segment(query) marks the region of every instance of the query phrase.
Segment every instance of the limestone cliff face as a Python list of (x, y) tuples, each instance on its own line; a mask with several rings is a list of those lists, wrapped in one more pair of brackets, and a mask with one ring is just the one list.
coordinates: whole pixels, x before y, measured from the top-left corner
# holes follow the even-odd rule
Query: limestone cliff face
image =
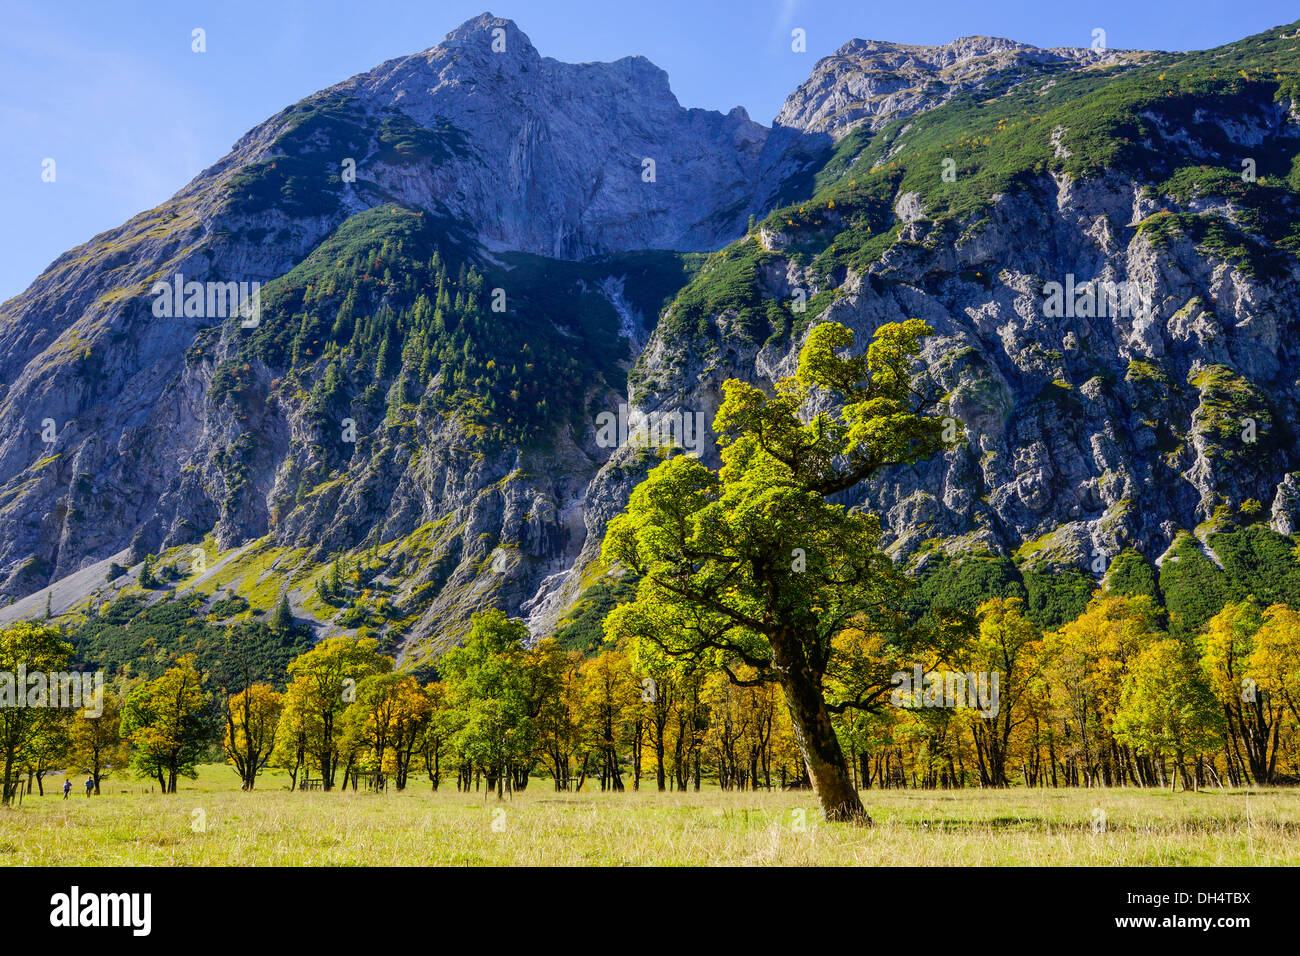
[(461, 26), (431, 50), (387, 63), (330, 90), (355, 96), (372, 114), (394, 106), (426, 128), (449, 125), (465, 132), (471, 149), (465, 158), (436, 166), (416, 166), (382, 177), (386, 188), (401, 203), (422, 206), (436, 196), (456, 219), (469, 225), (486, 248), (525, 251), (566, 259), (629, 249), (712, 249), (743, 232), (769, 129), (751, 121), (741, 108), (726, 114), (681, 108), (670, 88), (667, 74), (641, 56), (632, 56), (610, 63), (567, 64), (541, 56), (514, 23), (484, 15)]
[(1085, 48), (1041, 49), (1002, 38), (974, 36), (960, 38), (942, 46), (921, 46), (855, 39), (817, 63), (810, 77), (790, 95), (775, 119), (775, 125), (832, 135), (836, 140), (863, 123), (876, 130), (893, 119), (933, 109), (963, 92), (1003, 89), (1028, 79), (1042, 80), (1056, 72), (1141, 61), (1146, 53)]
[[(127, 548), (131, 558), (208, 539), (219, 549), (275, 548), (269, 574), (281, 574), (297, 608), (311, 596), (300, 573), (339, 554), (368, 554), (372, 585), (397, 608), (387, 624), (418, 657), (459, 638), (469, 613), (490, 603), (527, 619), (537, 635), (551, 632), (594, 578), (602, 533), (656, 456), (598, 441), (594, 415), (629, 402), (635, 411), (714, 415), (727, 377), (767, 383), (792, 372), (807, 328), (759, 342), (726, 305), (705, 316), (708, 335), (683, 334), (683, 304), (630, 298), (643, 250), (710, 251), (744, 238), (748, 219), (810, 195), (812, 175), (836, 162), (851, 170), (866, 154), (830, 153), (854, 131), (874, 131), (972, 95), (994, 97), (1030, 81), (1045, 94), (1062, 76), (1139, 67), (1146, 54), (1042, 49), (978, 36), (931, 48), (855, 40), (820, 62), (767, 129), (744, 114), (682, 109), (661, 70), (639, 57), (577, 66), (542, 57), (512, 22), (483, 15), (460, 26), (439, 45), (342, 82), (270, 118), (168, 202), (60, 257), (21, 295), (0, 305), (0, 594), (22, 598)], [(931, 404), (957, 422), (966, 439), (937, 459), (885, 475), (844, 495), (880, 513), (899, 559), (980, 547), (1081, 567), (1129, 545), (1158, 558), (1175, 533), (1257, 500), (1281, 532), (1300, 528), (1295, 357), (1299, 274), (1294, 259), (1261, 236), (1247, 209), (1231, 200), (1173, 195), (1132, 174), (1075, 175), (1040, 167), (966, 216), (942, 215), (922, 192), (897, 187), (887, 203), (889, 245), (867, 265), (820, 272), (780, 221), (755, 232), (764, 254), (755, 280), (764, 299), (787, 302), (797, 289), (833, 298), (818, 318), (844, 322), (865, 342), (880, 324), (916, 316), (932, 325), (921, 378)], [(381, 206), (419, 213), (435, 224), (443, 253), (518, 276), (517, 253), (585, 263), (583, 277), (566, 283), (559, 310), (592, 296), (608, 304), (581, 336), (557, 314), (539, 328), (581, 358), (598, 343), (619, 342), (620, 371), (581, 384), (583, 416), (556, 419), (543, 441), (490, 444), (462, 419), (421, 406), (406, 420), (356, 412), (357, 442), (346, 449), (306, 394), (328, 374), (329, 352), (299, 364), (291, 385), (283, 368), (243, 355), (237, 322), (154, 315), (150, 290), (156, 280), (308, 282), (325, 242)], [(1190, 130), (1149, 115), (1146, 136), (1196, 153), (1294, 156), (1300, 140), (1297, 112), (1286, 99), (1233, 112), (1208, 100)], [(1075, 282), (1133, 283), (1150, 302), (1144, 317), (1046, 306), (1045, 284)], [(1184, 216), (1250, 234), (1253, 261), (1159, 224)], [(215, 398), (214, 380), (238, 358), (241, 399)], [(1068, 129), (1025, 131), (1063, 156)], [(355, 625), (330, 611), (322, 632)], [(555, 269), (543, 265), (525, 281), (545, 284)], [(297, 315), (269, 310), (264, 322), (295, 322)]]
[[(930, 235), (925, 216), (916, 220), (917, 244), (888, 253), (864, 275), (852, 275), (822, 317), (849, 326), (863, 343), (884, 322), (923, 318), (937, 333), (925, 345), (922, 381), (935, 410), (958, 421), (967, 441), (931, 461), (889, 473), (846, 494), (844, 500), (880, 513), (897, 556), (913, 556), (938, 542), (951, 551), (985, 548), (1004, 553), (1023, 548), (1027, 559), (1089, 568), (1099, 553), (1112, 557), (1129, 546), (1158, 559), (1177, 533), (1254, 500), (1272, 508), (1273, 528), (1288, 534), (1296, 525), (1295, 474), (1300, 449), (1288, 424), (1300, 408), (1300, 386), (1293, 371), (1300, 320), (1294, 305), (1300, 274), (1293, 266), (1265, 281), (1245, 274), (1182, 238), (1158, 249), (1138, 226), (1166, 209), (1134, 183), (1113, 178), (1082, 184), (1045, 177), (1020, 194), (1001, 198), (980, 231), (955, 244)], [(703, 359), (662, 337), (649, 343), (638, 370), (648, 385), (641, 400), (647, 409), (717, 409), (722, 381), (731, 376), (764, 383), (794, 372), (802, 338), (762, 349), (734, 339)], [(1045, 316), (1044, 284), (1077, 274), (1080, 283), (1093, 277), (1141, 283), (1153, 296), (1149, 323), (1137, 315)], [(770, 294), (779, 297), (810, 280), (789, 262), (772, 270)]]
[[(485, 15), (465, 23), (428, 51), (388, 63), (315, 95), (248, 132), (227, 156), (163, 205), (61, 256), (25, 292), (0, 306), (0, 489), (0, 589), (18, 597), (137, 542), (136, 555), (207, 532), (219, 518), (228, 489), (197, 465), (237, 436), (226, 415), (204, 405), (213, 362), (186, 356), (212, 318), (155, 318), (150, 288), (158, 280), (266, 282), (287, 272), (350, 215), (389, 201), (453, 222), (464, 254), (510, 249), (569, 259), (630, 249), (705, 249), (717, 247), (741, 233), (763, 176), (781, 177), (784, 158), (764, 155), (768, 130), (737, 110), (727, 115), (679, 106), (663, 73), (643, 58), (575, 65), (541, 57), (514, 23)], [(269, 530), (268, 496), (295, 426), (275, 407), (256, 418), (257, 458), (242, 514), (228, 514), (222, 544)]]

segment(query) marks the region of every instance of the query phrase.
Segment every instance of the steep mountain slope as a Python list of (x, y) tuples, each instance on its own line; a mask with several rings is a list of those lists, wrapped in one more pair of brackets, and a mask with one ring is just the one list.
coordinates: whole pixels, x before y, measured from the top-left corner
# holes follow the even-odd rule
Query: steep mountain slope
[[(459, 261), (481, 260), (488, 249), (577, 258), (635, 250), (712, 248), (742, 231), (754, 185), (800, 158), (798, 153), (762, 159), (767, 130), (744, 117), (681, 109), (659, 70), (637, 57), (610, 64), (567, 65), (541, 58), (512, 23), (485, 15), (465, 24), (428, 52), (389, 63), (305, 100), (249, 132), (229, 155), (167, 203), (59, 258), (26, 292), (0, 307), (0, 421), (0, 557), (5, 593), (22, 595), (133, 542), (134, 555), (198, 538), (225, 512), (216, 536), (223, 544), (267, 530), (268, 504), (237, 501), (228, 481), (196, 464), (238, 440), (209, 400), (212, 349), (234, 349), (238, 335), (215, 342), (207, 332), (221, 323), (212, 315), (158, 319), (150, 292), (158, 280), (266, 282), (289, 272), (343, 224), (381, 205), (427, 215), (426, 239)], [(619, 299), (619, 282), (637, 283), (647, 267), (634, 262), (587, 268), (549, 291), (554, 296), (612, 281), (601, 321), (614, 330), (642, 303)], [(275, 413), (250, 422), (257, 460), (246, 486), (263, 497), (275, 483), (274, 466), (286, 452), (292, 426)], [(282, 329), (297, 318), (277, 313), (279, 299), (270, 294), (263, 324)], [(646, 158), (656, 161), (654, 182), (643, 181)], [(574, 355), (590, 354), (587, 342), (566, 345)], [(503, 32), (505, 51), (492, 52), (496, 30)], [(600, 346), (615, 361), (617, 342)]]
[[(767, 382), (791, 370), (809, 323), (831, 317), (867, 336), (883, 322), (920, 316), (937, 330), (926, 349), (926, 389), (962, 438), (945, 456), (844, 495), (881, 512), (898, 556), (922, 567), (969, 550), (1016, 554), (1021, 563), (1097, 574), (1125, 546), (1158, 559), (1180, 530), (1265, 519), (1286, 534), (1300, 526), (1293, 419), (1300, 387), (1289, 373), (1297, 316), (1298, 42), (1294, 26), (1195, 55), (1035, 49), (1011, 41), (970, 37), (936, 49), (855, 40), (819, 63), (768, 130), (743, 114), (681, 109), (661, 72), (642, 58), (572, 66), (541, 57), (514, 24), (485, 15), (458, 27), (442, 44), (326, 89), (263, 123), (168, 203), (60, 257), (24, 294), (0, 306), (0, 591), (21, 597), (127, 548), (133, 564), (154, 552), (184, 587), (235, 590), (265, 609), (286, 589), (297, 612), (329, 629), (367, 627), (420, 657), (461, 636), (468, 613), (490, 603), (527, 618), (537, 634), (598, 617), (617, 589), (596, 560), (603, 528), (662, 450), (603, 446), (600, 412), (682, 413), (711, 422), (725, 377)], [(182, 272), (187, 280), (264, 282), (255, 328), (230, 315), (156, 316), (152, 286)], [(1140, 315), (1074, 292), (1095, 279), (1136, 291)], [(1067, 288), (1055, 310), (1047, 284)]]
[[(958, 97), (908, 122), (893, 120), (872, 136), (865, 121), (841, 139), (810, 200), (772, 213), (751, 236), (716, 255), (665, 316), (634, 373), (634, 393), (647, 409), (715, 408), (720, 381), (729, 376), (769, 381), (793, 370), (801, 335), (813, 315), (847, 324), (864, 340), (878, 325), (904, 317), (922, 317), (937, 330), (926, 349), (928, 394), (961, 425), (964, 440), (942, 458), (881, 479), (844, 496), (881, 512), (900, 556), (991, 549), (1037, 564), (1101, 572), (1126, 546), (1157, 560), (1181, 529), (1269, 519), (1280, 533), (1296, 530), (1295, 360), (1300, 112), (1296, 107), (1297, 33), (1292, 26), (1203, 54), (1159, 56)], [(1122, 296), (1064, 292), (1094, 282), (1132, 291), (1145, 307), (1125, 310)], [(1069, 300), (1056, 310), (1047, 284), (1058, 283)], [(807, 313), (790, 309), (796, 289), (808, 296)]]

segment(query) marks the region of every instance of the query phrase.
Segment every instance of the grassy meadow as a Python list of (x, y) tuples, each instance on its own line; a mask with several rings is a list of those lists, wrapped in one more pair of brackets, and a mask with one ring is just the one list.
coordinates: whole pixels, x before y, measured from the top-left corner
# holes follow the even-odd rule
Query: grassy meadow
[(863, 799), (877, 824), (871, 829), (824, 823), (809, 792), (689, 792), (555, 793), (547, 780), (534, 780), (525, 792), (503, 799), (444, 788), (434, 795), (424, 780), (402, 793), (288, 792), (286, 778), (267, 774), (253, 794), (242, 793), (230, 768), (208, 764), (174, 796), (159, 796), (141, 781), (108, 779), (100, 797), (86, 798), (77, 785), (67, 802), (58, 792), (63, 778), (49, 776), (44, 797), (26, 796), (20, 806), (0, 813), (0, 865), (154, 865), (158, 866), (309, 865), (1023, 865), (1031, 866), (1166, 865), (1300, 865), (1300, 793), (1292, 789), (1208, 790), (1198, 793), (1129, 789), (866, 791)]

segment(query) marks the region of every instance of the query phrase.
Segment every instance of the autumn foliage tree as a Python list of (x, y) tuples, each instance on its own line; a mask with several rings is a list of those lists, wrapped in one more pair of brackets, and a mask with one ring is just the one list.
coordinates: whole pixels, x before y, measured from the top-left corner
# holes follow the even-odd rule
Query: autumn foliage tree
[(301, 753), (313, 759), (320, 774), (323, 790), (332, 789), (335, 783), (344, 731), (342, 720), (345, 709), (355, 700), (357, 685), (368, 676), (392, 670), (393, 660), (378, 653), (376, 639), (341, 636), (324, 640), (292, 662), (288, 670), (291, 680), (286, 690), (279, 734), (284, 743), (282, 753), (287, 751), (296, 761)]
[(105, 688), (102, 705), (99, 715), (79, 714), (73, 719), (70, 732), (69, 764), (79, 772), (88, 774), (93, 781), (95, 794), (99, 794), (102, 780), (129, 765), (130, 755), (129, 746), (120, 733), (122, 697), (116, 690)]
[[(1266, 664), (1257, 677), (1253, 665), (1264, 661), (1263, 655), (1257, 655), (1258, 639), (1263, 631), (1266, 641), (1270, 636), (1265, 627), (1265, 612), (1253, 599), (1226, 606), (1209, 621), (1199, 639), (1201, 663), (1222, 709), (1228, 732), (1232, 756), (1258, 785), (1272, 782), (1276, 767), (1281, 729), (1286, 710), (1285, 697), (1267, 690), (1276, 680)], [(1259, 676), (1265, 676), (1265, 688), (1261, 690)], [(1275, 640), (1278, 631), (1271, 627)], [(1274, 623), (1281, 621), (1275, 614)]]
[(405, 789), (412, 761), (430, 718), (432, 703), (425, 691), (412, 675), (386, 671), (366, 677), (358, 684), (355, 703), (346, 711), (345, 730), (349, 743), (348, 749), (362, 754), (360, 763), (364, 770), (377, 775), (376, 786), (382, 789), (391, 778), (399, 791)]
[(1285, 605), (1278, 604), (1267, 607), (1263, 624), (1255, 636), (1248, 669), (1254, 676), (1257, 691), (1270, 694), (1288, 710), (1293, 720), (1300, 721), (1300, 614)]
[(625, 789), (623, 777), (624, 767), (621, 754), (630, 750), (634, 762), (636, 740), (632, 737), (629, 719), (641, 696), (641, 687), (633, 678), (626, 654), (612, 650), (588, 660), (582, 667), (582, 692), (579, 716), (586, 733), (585, 740), (588, 752), (594, 760), (594, 771), (603, 790), (621, 791)]
[[(58, 627), (31, 622), (20, 622), (0, 631), (0, 671), (10, 676), (9, 691), (25, 693), (27, 688), (18, 688), (14, 676), (24, 667), (30, 672), (59, 670), (72, 652), (72, 646), (62, 640)], [(17, 701), (0, 699), (0, 802), (9, 806), (18, 793), (18, 770), (24, 751), (45, 720), (40, 709), (17, 705)]]
[(999, 675), (998, 706), (995, 714), (971, 719), (981, 781), (984, 785), (998, 787), (1009, 785), (1006, 772), (1013, 731), (1030, 716), (1022, 704), (1042, 666), (1042, 645), (1039, 630), (1024, 616), (1024, 603), (1017, 597), (986, 602), (979, 608), (977, 633), (959, 656), (963, 670)]
[(269, 684), (259, 682), (232, 696), (227, 702), (225, 710), (225, 729), (223, 737), (223, 749), (228, 759), (240, 777), (242, 790), (249, 791), (254, 788), (257, 776), (267, 764), (275, 750), (276, 734), (283, 706), (283, 696)]
[(540, 704), (537, 715), (538, 744), (557, 791), (567, 790), (573, 778), (573, 761), (581, 746), (582, 738), (581, 712), (582, 654), (577, 651), (566, 651), (552, 638), (540, 640), (533, 651), (534, 666), (536, 670)]
[[(1186, 789), (1198, 789), (1202, 775), (1199, 771), (1205, 755), (1221, 745), (1223, 718), (1210, 687), (1198, 665), (1194, 649), (1184, 641), (1174, 638), (1163, 638), (1145, 646), (1131, 663), (1121, 691), (1121, 703), (1116, 715), (1114, 729), (1118, 739), (1140, 749), (1144, 755), (1171, 754), (1176, 773), (1169, 774), (1171, 789), (1180, 777)], [(1197, 772), (1190, 772), (1188, 760), (1195, 761)]]
[[(720, 671), (739, 684), (775, 682), (781, 686), (808, 774), (828, 820), (869, 823), (832, 723), (825, 684), (828, 672), (846, 662), (836, 661), (835, 636), (849, 625), (892, 635), (903, 629), (898, 600), (908, 583), (880, 548), (881, 528), (876, 518), (829, 500), (888, 467), (924, 459), (941, 448), (942, 421), (922, 415), (910, 374), (922, 340), (932, 330), (918, 319), (880, 327), (865, 355), (846, 357), (839, 353), (853, 345), (853, 332), (834, 322), (814, 327), (801, 351), (797, 375), (777, 381), (774, 395), (735, 379), (724, 384), (726, 398), (714, 422), (724, 463), (716, 473), (692, 457), (676, 456), (657, 466), (634, 492), (625, 513), (609, 523), (602, 556), (639, 574), (636, 598), (606, 619), (608, 635), (655, 642), (667, 657)], [(879, 698), (835, 700), (838, 708), (875, 706)]]
[(162, 793), (175, 794), (180, 775), (192, 779), (197, 776), (196, 765), (215, 736), (211, 701), (203, 686), (205, 678), (196, 668), (194, 655), (184, 655), (157, 679), (143, 683), (131, 691), (123, 707), (121, 722), (121, 735), (131, 742), (132, 764), (138, 775), (155, 779)]

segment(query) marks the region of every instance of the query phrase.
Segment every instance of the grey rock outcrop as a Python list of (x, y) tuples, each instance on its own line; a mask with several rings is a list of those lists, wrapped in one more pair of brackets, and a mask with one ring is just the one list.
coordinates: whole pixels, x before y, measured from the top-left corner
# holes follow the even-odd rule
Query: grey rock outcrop
[(817, 63), (810, 77), (790, 95), (775, 119), (775, 125), (831, 135), (836, 141), (861, 124), (875, 130), (895, 119), (934, 109), (959, 93), (1027, 81), (1050, 82), (1053, 71), (1139, 61), (1145, 55), (1139, 52), (1084, 48), (1041, 49), (1002, 38), (973, 36), (960, 38), (942, 46), (922, 46), (854, 39)]

